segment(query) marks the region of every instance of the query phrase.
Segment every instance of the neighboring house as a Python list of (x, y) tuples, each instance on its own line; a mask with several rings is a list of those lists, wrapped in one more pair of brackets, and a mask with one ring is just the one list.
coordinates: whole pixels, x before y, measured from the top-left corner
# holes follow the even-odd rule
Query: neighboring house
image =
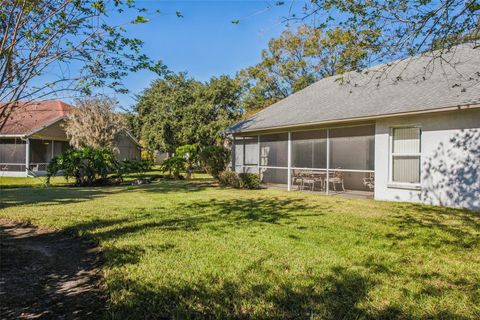
[[(73, 107), (61, 101), (43, 101), (19, 105), (15, 107), (3, 126), (0, 130), (0, 176), (25, 176), (44, 175), (49, 161), (69, 147), (68, 139), (63, 126), (66, 117)], [(140, 159), (141, 153), (140, 144), (126, 131), (118, 136), (115, 151), (118, 159)]]
[(379, 200), (395, 200), (480, 209), (480, 48), (462, 44), (440, 58), (433, 58), (432, 53), (397, 61), (390, 66), (382, 65), (359, 72), (351, 72), (344, 75), (325, 78), (261, 111), (228, 129), (233, 137), (233, 166), (237, 172), (259, 172), (264, 183), (282, 186), (289, 190), (303, 189), (332, 193), (344, 193), (342, 186), (352, 195), (369, 195)]

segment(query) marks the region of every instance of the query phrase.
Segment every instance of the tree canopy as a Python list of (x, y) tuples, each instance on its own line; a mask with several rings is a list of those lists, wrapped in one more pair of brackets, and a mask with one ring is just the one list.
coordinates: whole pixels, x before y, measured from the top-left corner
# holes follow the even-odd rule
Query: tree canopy
[(269, 40), (268, 48), (262, 51), (262, 60), (258, 64), (240, 71), (238, 77), (245, 87), (245, 94), (242, 102), (247, 113), (261, 109), (306, 87), (319, 79), (348, 71), (355, 70), (365, 67), (374, 50), (369, 45), (378, 35), (374, 32), (364, 30), (359, 32), (347, 31), (337, 28), (326, 30), (303, 25), (294, 32), (289, 29), (283, 32), (280, 37)]
[(65, 130), (71, 145), (76, 148), (81, 148), (85, 147), (113, 149), (115, 140), (120, 132), (125, 129), (125, 124), (124, 117), (120, 114), (115, 112), (116, 106), (116, 101), (108, 98), (92, 97), (88, 98), (78, 99), (75, 104), (76, 108), (68, 115), (65, 126)]
[(223, 142), (225, 128), (236, 120), (240, 114), (239, 98), (241, 89), (236, 80), (227, 76), (213, 77), (207, 82), (200, 82), (189, 77), (184, 73), (170, 74), (163, 78), (155, 81), (138, 96), (138, 101), (134, 108), (138, 120), (130, 122), (141, 127), (140, 137), (145, 144), (152, 149), (174, 153), (177, 147), (188, 144), (195, 144), (201, 147), (219, 144)]
[[(427, 51), (436, 51), (439, 56), (453, 46), (467, 41), (478, 45), (480, 37), (480, 2), (476, 0), (424, 0), (420, 1), (414, 0), (306, 0), (300, 12), (292, 12), (286, 19), (287, 23), (295, 22), (308, 23), (323, 28), (339, 27), (350, 32), (368, 31), (377, 33), (379, 37), (371, 40), (370, 46), (377, 49), (377, 62), (388, 62)], [(278, 5), (284, 5), (280, 1)]]
[[(161, 62), (156, 63), (142, 53), (142, 40), (126, 36), (126, 25), (148, 22), (145, 16), (146, 8), (137, 7), (134, 0), (115, 0), (111, 1), (95, 0), (0, 0), (0, 101), (12, 102), (13, 107), (18, 100), (30, 101), (61, 92), (79, 92), (89, 95), (94, 87), (109, 88), (117, 92), (128, 92), (127, 88), (123, 86), (123, 79), (127, 73), (146, 68), (160, 74), (165, 70)], [(121, 25), (112, 24), (114, 15), (124, 16), (127, 11), (135, 14), (136, 18)], [(3, 104), (0, 108), (0, 130), (12, 109)]]

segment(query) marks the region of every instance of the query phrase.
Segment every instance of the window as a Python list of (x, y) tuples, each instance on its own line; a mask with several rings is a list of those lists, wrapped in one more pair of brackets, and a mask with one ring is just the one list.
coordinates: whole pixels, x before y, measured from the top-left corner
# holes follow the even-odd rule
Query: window
[(414, 127), (403, 128), (393, 128), (392, 131), (391, 156), (391, 181), (393, 182), (417, 184), (420, 183), (420, 172), (421, 150), (420, 136), (421, 132), (420, 128)]

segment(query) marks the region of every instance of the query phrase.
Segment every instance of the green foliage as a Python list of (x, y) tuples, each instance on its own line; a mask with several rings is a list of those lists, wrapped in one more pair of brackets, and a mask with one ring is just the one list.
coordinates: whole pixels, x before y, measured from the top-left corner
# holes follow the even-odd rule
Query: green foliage
[(221, 185), (235, 188), (254, 189), (260, 189), (261, 184), (260, 175), (253, 173), (242, 173), (238, 174), (234, 171), (226, 170), (219, 173), (217, 178)]
[(180, 179), (181, 175), (180, 173), (184, 170), (185, 164), (185, 159), (181, 158), (182, 157), (173, 156), (163, 161), (160, 167), (160, 171), (167, 173), (171, 176), (172, 176), (176, 179)]
[(117, 167), (117, 162), (111, 150), (104, 148), (96, 148), (87, 147), (80, 149), (68, 149), (61, 154), (53, 158), (50, 162), (47, 169), (47, 182), (61, 170), (66, 179), (74, 178), (76, 186), (92, 185), (100, 178), (105, 179), (109, 173), (116, 171)]
[(229, 170), (225, 170), (225, 171), (220, 172), (218, 176), (218, 179), (221, 185), (229, 187), (238, 188), (240, 188), (240, 180), (238, 174), (234, 171)]
[(242, 101), (244, 109), (248, 112), (257, 111), (270, 105), (306, 87), (319, 79), (352, 70), (358, 69), (365, 66), (372, 50), (368, 46), (377, 35), (373, 32), (366, 30), (360, 32), (346, 31), (339, 28), (328, 30), (305, 26), (301, 26), (294, 32), (288, 30), (284, 31), (280, 37), (269, 41), (268, 48), (262, 52), (262, 61), (256, 65), (240, 71), (238, 77), (246, 91)]
[[(191, 181), (160, 181), (140, 187), (122, 188), (115, 187), (79, 189), (64, 186), (47, 189), (31, 187), (13, 188), (3, 184), (0, 195), (0, 217), (80, 235), (92, 240), (104, 249), (105, 263), (99, 266), (104, 276), (105, 295), (111, 298), (106, 312), (96, 311), (96, 318), (133, 319), (219, 319), (478, 319), (479, 310), (480, 248), (479, 236), (480, 214), (460, 209), (322, 195), (271, 189), (246, 192), (242, 190), (207, 187), (208, 178)], [(31, 178), (0, 178), (0, 185), (4, 179), (26, 180)]]
[(225, 170), (230, 160), (231, 153), (230, 150), (222, 146), (207, 146), (202, 149), (199, 156), (200, 157), (200, 161), (204, 169), (215, 178), (218, 178), (219, 173)]
[(239, 176), (240, 182), (240, 186), (241, 188), (252, 189), (260, 189), (261, 182), (259, 174), (251, 173), (241, 173), (237, 176)]
[(69, 149), (65, 151), (51, 160), (47, 168), (47, 183), (50, 183), (51, 178), (61, 172), (67, 181), (71, 178), (75, 178), (75, 185), (80, 186), (88, 186), (98, 184), (100, 179), (105, 180), (111, 173), (111, 178), (117, 181), (122, 181), (125, 175), (134, 174), (143, 177), (147, 171), (151, 170), (153, 162), (149, 160), (133, 160), (117, 161), (112, 151), (107, 148), (98, 148), (86, 147), (79, 149)]
[(177, 148), (175, 152), (175, 156), (173, 157), (178, 157), (184, 160), (184, 169), (186, 173), (186, 179), (190, 179), (195, 166), (196, 165), (198, 164), (198, 146), (193, 144), (191, 145), (184, 145)]
[[(99, 1), (95, 0), (37, 0), (35, 1), (1, 1), (0, 10), (0, 36), (3, 40), (0, 49), (1, 60), (9, 63), (0, 63), (0, 101), (12, 101), (29, 100), (66, 90), (75, 90), (87, 95), (95, 88), (107, 88), (124, 94), (129, 91), (123, 84), (123, 80), (128, 73), (146, 69), (162, 75), (167, 71), (162, 62), (155, 62), (142, 52), (143, 43), (140, 39), (127, 36), (127, 31), (124, 25), (118, 25), (119, 17), (127, 15), (137, 15), (129, 24), (147, 23), (146, 8), (139, 7), (134, 0)], [(52, 72), (53, 65), (60, 70), (65, 70), (72, 66), (73, 61), (77, 72)], [(0, 117), (3, 109), (0, 105)], [(48, 74), (48, 79), (41, 78)]]
[(135, 174), (141, 177), (143, 177), (147, 171), (150, 171), (154, 163), (150, 160), (125, 160), (117, 163), (116, 170), (117, 176), (122, 177), (129, 174)]
[(138, 118), (135, 123), (141, 130), (141, 140), (153, 150), (158, 150), (174, 154), (178, 146), (195, 144), (201, 147), (222, 144), (224, 137), (224, 130), (238, 119), (240, 112), (239, 102), (240, 88), (237, 81), (226, 76), (211, 79), (206, 83), (200, 82), (190, 78), (184, 73), (171, 74), (162, 79), (154, 81), (139, 97), (134, 110)]
[(434, 57), (439, 57), (449, 50), (452, 46), (467, 42), (477, 45), (480, 38), (480, 2), (476, 0), (463, 1), (457, 0), (449, 1), (411, 0), (368, 1), (348, 0), (307, 0), (298, 12), (293, 11), (288, 22), (297, 21), (306, 22), (316, 26), (329, 27), (340, 27), (348, 32), (368, 32), (378, 35), (373, 38), (367, 38), (364, 44), (376, 51), (375, 58), (375, 63), (388, 62), (427, 51), (438, 50)]

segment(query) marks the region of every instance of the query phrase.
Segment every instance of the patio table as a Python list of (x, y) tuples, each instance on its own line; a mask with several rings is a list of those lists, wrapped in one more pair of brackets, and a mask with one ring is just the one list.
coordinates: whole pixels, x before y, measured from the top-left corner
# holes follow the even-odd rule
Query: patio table
[(302, 182), (301, 185), (297, 185), (299, 190), (301, 186), (302, 191), (304, 189), (305, 181), (306, 180), (310, 179), (309, 181), (312, 186), (312, 191), (314, 191), (315, 185), (316, 182), (320, 182), (320, 190), (323, 190), (324, 186), (324, 181), (326, 178), (326, 172), (315, 171), (311, 170), (303, 170), (299, 172), (297, 176), (302, 178)]

